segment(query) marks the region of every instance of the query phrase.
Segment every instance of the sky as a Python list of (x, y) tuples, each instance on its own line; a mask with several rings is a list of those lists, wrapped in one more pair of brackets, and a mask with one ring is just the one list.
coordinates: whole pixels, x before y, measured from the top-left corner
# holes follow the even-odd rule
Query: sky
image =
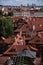
[(43, 0), (0, 0), (0, 5), (7, 5), (16, 6), (20, 6), (22, 4), (26, 6), (27, 4), (31, 5), (32, 3), (38, 5), (43, 6)]

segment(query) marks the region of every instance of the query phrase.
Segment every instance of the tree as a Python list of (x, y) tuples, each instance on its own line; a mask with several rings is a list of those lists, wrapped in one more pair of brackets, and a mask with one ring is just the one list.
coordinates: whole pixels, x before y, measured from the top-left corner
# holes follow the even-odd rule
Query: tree
[(7, 18), (2, 18), (4, 19), (0, 18), (0, 36), (3, 36), (7, 38), (11, 36), (14, 32), (13, 29), (13, 25), (11, 21), (10, 17), (5, 17)]
[(2, 16), (2, 11), (0, 9), (0, 16)]
[(8, 12), (8, 16), (13, 16), (13, 12), (11, 11), (12, 12)]

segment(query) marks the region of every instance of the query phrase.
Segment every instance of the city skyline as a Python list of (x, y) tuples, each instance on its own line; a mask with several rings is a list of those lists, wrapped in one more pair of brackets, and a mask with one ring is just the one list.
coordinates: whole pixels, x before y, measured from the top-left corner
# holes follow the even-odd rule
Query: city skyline
[(39, 6), (43, 6), (43, 0), (0, 0), (0, 5), (7, 5), (16, 6), (20, 6), (21, 4), (27, 6), (28, 3), (30, 5), (35, 4)]

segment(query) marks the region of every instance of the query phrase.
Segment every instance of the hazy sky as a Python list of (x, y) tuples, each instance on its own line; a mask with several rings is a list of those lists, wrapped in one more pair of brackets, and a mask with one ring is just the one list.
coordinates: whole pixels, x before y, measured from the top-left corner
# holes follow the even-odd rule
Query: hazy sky
[(38, 5), (43, 5), (43, 0), (0, 0), (0, 5), (9, 5), (18, 6), (22, 4), (25, 5), (30, 4), (31, 6), (32, 3)]

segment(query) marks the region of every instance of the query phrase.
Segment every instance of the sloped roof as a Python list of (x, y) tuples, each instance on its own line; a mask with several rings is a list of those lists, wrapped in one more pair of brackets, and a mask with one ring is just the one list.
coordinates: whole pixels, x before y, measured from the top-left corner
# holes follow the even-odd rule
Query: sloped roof
[(1, 37), (4, 43), (9, 44), (13, 43), (15, 41), (14, 38), (15, 36), (14, 35), (9, 38)]
[(37, 34), (33, 39), (29, 41), (29, 43), (34, 45), (38, 44), (39, 45), (43, 45), (43, 34), (41, 33), (39, 34), (38, 32), (38, 36)]
[(15, 32), (21, 32), (19, 31), (26, 32), (28, 29), (29, 31), (29, 25), (28, 24), (24, 24), (20, 29), (16, 29)]
[(9, 58), (10, 57), (6, 57), (2, 56), (1, 58), (0, 56), (0, 65), (3, 65)]

